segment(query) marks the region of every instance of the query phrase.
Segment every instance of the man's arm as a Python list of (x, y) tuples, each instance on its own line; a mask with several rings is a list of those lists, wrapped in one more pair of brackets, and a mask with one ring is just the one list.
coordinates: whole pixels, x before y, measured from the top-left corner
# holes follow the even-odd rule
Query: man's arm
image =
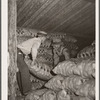
[(41, 41), (37, 41), (33, 43), (31, 51), (32, 57), (32, 63), (33, 65), (37, 56), (38, 50), (41, 44)]
[(70, 55), (67, 48), (64, 48), (63, 51), (63, 55), (65, 56), (65, 60), (69, 59), (70, 57)]

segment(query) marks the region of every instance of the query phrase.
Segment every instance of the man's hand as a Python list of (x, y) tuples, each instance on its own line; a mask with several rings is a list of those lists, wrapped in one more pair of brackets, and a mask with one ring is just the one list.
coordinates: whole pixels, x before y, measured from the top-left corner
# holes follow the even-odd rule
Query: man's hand
[(17, 52), (17, 62), (22, 62), (20, 61), (24, 60), (24, 55), (18, 47)]

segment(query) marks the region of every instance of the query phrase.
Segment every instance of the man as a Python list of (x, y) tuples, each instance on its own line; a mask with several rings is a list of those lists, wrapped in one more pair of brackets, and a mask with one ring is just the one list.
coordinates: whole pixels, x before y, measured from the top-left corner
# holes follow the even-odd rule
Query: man
[(34, 63), (34, 59), (35, 60), (37, 55), (37, 51), (39, 48), (41, 44), (42, 43), (43, 43), (46, 38), (47, 33), (42, 31), (40, 31), (36, 34), (38, 35), (34, 38), (28, 39), (30, 40), (25, 41), (22, 43), (18, 45), (18, 47), (26, 56), (31, 53), (32, 55), (32, 59)]
[(34, 62), (37, 56), (37, 52), (42, 42), (45, 42), (43, 41), (47, 38), (45, 37), (47, 33), (46, 33), (42, 31), (41, 31), (39, 32), (38, 32), (36, 37), (34, 38), (28, 39), (30, 40), (25, 41), (17, 46), (18, 50), (17, 48), (17, 64), (19, 72), (18, 70), (17, 75), (17, 79), (19, 86), (20, 89), (22, 94), (25, 95), (29, 94), (28, 93), (31, 89), (31, 84), (30, 75), (28, 67), (24, 61), (24, 57), (30, 54), (32, 55), (32, 64), (34, 64)]
[(56, 39), (54, 43), (53, 41), (53, 47), (54, 61), (54, 66), (55, 66), (60, 62), (61, 62), (70, 58), (69, 52), (68, 49), (63, 46), (63, 41), (62, 43), (60, 39)]

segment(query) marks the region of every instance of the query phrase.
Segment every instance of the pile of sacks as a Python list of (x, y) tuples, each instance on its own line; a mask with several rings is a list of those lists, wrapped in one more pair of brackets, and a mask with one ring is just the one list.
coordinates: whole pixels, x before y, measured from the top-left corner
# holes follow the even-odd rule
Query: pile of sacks
[(93, 58), (85, 59), (81, 59), (73, 58), (75, 59), (70, 59), (70, 60), (59, 63), (53, 70), (53, 71), (56, 75), (47, 82), (44, 85), (44, 89), (40, 89), (36, 91), (33, 91), (26, 96), (25, 100), (94, 100), (95, 98), (95, 59)]
[[(25, 100), (94, 100), (95, 98), (95, 58), (94, 60), (95, 55), (94, 50), (95, 52), (94, 45), (93, 43), (91, 48), (91, 46), (87, 48), (86, 48), (80, 52), (79, 53), (77, 57), (78, 58), (72, 58), (68, 60), (64, 61), (60, 63), (54, 68), (52, 66), (53, 61), (52, 58), (52, 51), (50, 47), (51, 43), (50, 39), (49, 41), (46, 40), (40, 47), (38, 51), (37, 58), (34, 64), (34, 68), (33, 66), (31, 66), (32, 61), (30, 58), (26, 58), (24, 59), (29, 68), (31, 73), (33, 74), (30, 78), (31, 82), (33, 83), (32, 90), (25, 98)], [(36, 34), (33, 35), (35, 36), (29, 36), (32, 35), (30, 30), (29, 32), (28, 30), (29, 34), (26, 34), (27, 32), (24, 28), (18, 35), (19, 42), (18, 43), (22, 42), (30, 38), (35, 37)], [(70, 46), (71, 44), (70, 45), (66, 45), (66, 46), (71, 48), (72, 50), (73, 46), (76, 50), (76, 46), (74, 45)], [(54, 39), (58, 37), (56, 36), (57, 35), (53, 36)], [(73, 41), (69, 39), (67, 39), (68, 44), (69, 44), (68, 40)], [(62, 36), (59, 35), (57, 36), (63, 38)], [(53, 75), (51, 72), (51, 71), (54, 73)], [(28, 37), (25, 35), (29, 35)], [(74, 42), (76, 42), (75, 40)], [(91, 56), (92, 54), (92, 58)], [(26, 36), (23, 36), (24, 35)]]

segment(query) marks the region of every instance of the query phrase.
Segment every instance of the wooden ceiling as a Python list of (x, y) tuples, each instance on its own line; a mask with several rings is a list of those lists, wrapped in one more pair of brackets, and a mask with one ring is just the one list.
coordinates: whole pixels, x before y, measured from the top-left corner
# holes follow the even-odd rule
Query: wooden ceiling
[(17, 23), (18, 27), (25, 27), (35, 29), (37, 29), (52, 33), (59, 32), (66, 33), (73, 36), (88, 38), (94, 38), (95, 34), (95, 1), (93, 0), (17, 0)]

